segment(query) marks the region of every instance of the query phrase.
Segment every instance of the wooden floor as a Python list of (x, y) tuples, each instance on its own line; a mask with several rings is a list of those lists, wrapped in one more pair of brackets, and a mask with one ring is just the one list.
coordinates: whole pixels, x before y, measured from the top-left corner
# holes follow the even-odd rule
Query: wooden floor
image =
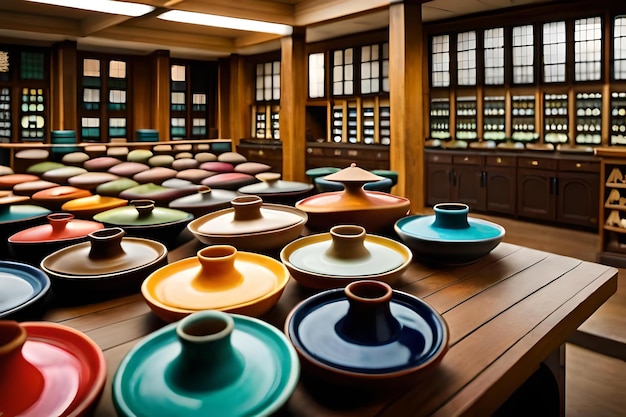
[[(566, 417), (619, 417), (626, 416), (626, 269), (620, 269), (617, 292), (585, 322), (571, 338), (566, 347)], [(505, 241), (521, 245), (590, 261), (596, 261), (595, 255), (599, 248), (598, 234), (594, 233), (515, 220), (508, 218), (470, 214), (501, 224), (506, 230)]]

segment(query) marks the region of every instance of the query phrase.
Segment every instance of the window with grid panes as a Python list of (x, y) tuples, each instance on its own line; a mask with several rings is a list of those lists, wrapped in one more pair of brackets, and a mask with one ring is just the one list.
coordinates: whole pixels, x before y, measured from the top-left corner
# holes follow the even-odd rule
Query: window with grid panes
[(100, 70), (100, 60), (96, 59), (83, 59), (83, 75), (82, 79), (83, 97), (82, 107), (86, 110), (99, 110), (100, 106), (102, 85)]
[(492, 28), (484, 31), (484, 83), (487, 85), (504, 85), (504, 28)]
[(459, 85), (476, 85), (476, 31), (470, 31), (457, 34), (457, 81)]
[(95, 142), (99, 141), (101, 136), (100, 129), (100, 118), (92, 117), (83, 117), (81, 120), (81, 136), (83, 141), (88, 142)]
[(613, 32), (613, 72), (615, 80), (626, 80), (626, 16), (618, 16), (614, 18), (613, 25), (614, 25)]
[(333, 60), (332, 65), (333, 69), (332, 74), (332, 90), (334, 96), (350, 95), (354, 94), (354, 63), (353, 48), (348, 48), (346, 49), (333, 51)]
[(450, 54), (449, 35), (440, 35), (438, 36), (433, 36), (431, 43), (432, 50), (431, 57), (432, 61), (431, 76), (431, 83), (432, 87), (448, 87), (450, 84)]
[(534, 39), (533, 35), (534, 31), (532, 25), (521, 26), (513, 27), (512, 36), (512, 51), (513, 81), (514, 84), (528, 84), (534, 82)]
[(589, 81), (601, 79), (602, 57), (602, 20), (599, 16), (583, 19), (576, 19), (574, 25), (574, 60), (575, 64), (574, 71), (574, 75), (575, 81)]
[(325, 97), (325, 70), (324, 53), (313, 53), (309, 54), (308, 63), (308, 84), (309, 98), (320, 98)]
[(256, 99), (257, 102), (270, 101), (275, 101), (280, 100), (280, 61), (274, 61), (272, 62), (259, 63), (256, 67), (256, 85), (255, 83)]
[(389, 42), (382, 43), (382, 91), (387, 93), (390, 91), (389, 88)]
[(112, 111), (126, 111), (127, 95), (126, 93), (127, 89), (126, 61), (111, 60), (109, 63), (108, 81), (109, 97), (108, 108)]
[(113, 117), (109, 119), (109, 138), (126, 138), (127, 129), (126, 126), (126, 118), (117, 118)]
[(548, 83), (557, 82), (564, 82), (566, 79), (566, 27), (564, 21), (543, 23), (543, 64), (544, 82)]
[(45, 80), (45, 65), (44, 61), (45, 57), (44, 53), (40, 52), (21, 52), (20, 78), (23, 80)]
[(172, 117), (171, 120), (171, 139), (180, 139), (186, 137), (186, 126), (184, 117)]
[(365, 94), (378, 93), (380, 90), (380, 47), (377, 43), (373, 45), (361, 46), (361, 94)]
[(171, 91), (171, 112), (186, 111), (186, 93), (187, 89), (186, 76), (186, 67), (182, 65), (171, 65), (171, 77), (170, 81), (171, 83), (170, 87)]
[(203, 137), (207, 135), (206, 120), (207, 119), (201, 118), (194, 118), (192, 121), (192, 136)]
[(118, 58), (114, 59), (108, 59), (104, 57), (84, 57), (81, 61), (82, 65), (80, 85), (82, 89), (80, 108), (80, 141), (95, 142), (107, 141), (112, 138), (128, 138), (127, 122), (128, 102), (128, 66), (127, 62)]

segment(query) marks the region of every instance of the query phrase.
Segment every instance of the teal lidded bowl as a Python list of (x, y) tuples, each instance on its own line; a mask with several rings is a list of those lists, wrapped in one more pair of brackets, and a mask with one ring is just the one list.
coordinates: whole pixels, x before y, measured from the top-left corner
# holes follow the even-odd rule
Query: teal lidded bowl
[(413, 215), (399, 219), (394, 226), (394, 230), (399, 237), (412, 251), (416, 259), (426, 263), (439, 264), (459, 265), (474, 262), (486, 255), (498, 245), (504, 237), (506, 231), (502, 226), (486, 220), (469, 217), (469, 205), (462, 203), (439, 203), (433, 207), (434, 215)]
[(115, 407), (119, 416), (164, 415), (187, 417), (219, 415), (232, 417), (245, 416), (269, 416), (276, 412), (287, 402), (297, 385), (300, 374), (300, 365), (296, 351), (282, 332), (270, 325), (256, 318), (213, 310), (206, 310), (197, 312), (157, 330), (135, 345), (119, 364), (113, 379), (112, 394)]

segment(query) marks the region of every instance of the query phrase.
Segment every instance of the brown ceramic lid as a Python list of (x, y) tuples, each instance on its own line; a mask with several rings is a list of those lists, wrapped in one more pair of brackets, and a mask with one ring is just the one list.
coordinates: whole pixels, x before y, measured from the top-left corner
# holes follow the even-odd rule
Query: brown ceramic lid
[(73, 214), (67, 213), (53, 213), (46, 216), (50, 224), (35, 226), (16, 233), (9, 237), (8, 241), (12, 243), (33, 243), (54, 242), (78, 239), (86, 237), (90, 233), (96, 230), (102, 229), (105, 227), (100, 223), (92, 221), (75, 219)]
[(125, 233), (123, 229), (114, 227), (95, 231), (88, 235), (89, 241), (70, 246), (60, 250), (44, 258), (41, 264), (43, 271), (47, 270), (59, 275), (89, 277), (102, 277), (138, 269), (152, 265), (156, 261), (167, 255), (167, 250), (165, 246), (158, 242), (142, 238), (124, 237)]
[(197, 225), (197, 231), (202, 234), (221, 235), (233, 235), (255, 233), (286, 228), (294, 225), (302, 221), (302, 215), (296, 213), (294, 209), (290, 207), (270, 204), (264, 204), (260, 197), (251, 195), (237, 197), (231, 201), (232, 208), (208, 214), (200, 219)]

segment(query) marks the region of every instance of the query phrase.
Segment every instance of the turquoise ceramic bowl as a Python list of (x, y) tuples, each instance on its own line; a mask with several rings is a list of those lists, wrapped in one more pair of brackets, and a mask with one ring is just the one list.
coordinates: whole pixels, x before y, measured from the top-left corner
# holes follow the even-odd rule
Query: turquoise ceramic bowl
[[(268, 416), (280, 409), (290, 397), (299, 380), (300, 368), (297, 354), (285, 335), (272, 326), (258, 319), (250, 317), (210, 310), (205, 310), (188, 316), (180, 321), (166, 326), (148, 336), (140, 342), (124, 357), (115, 374), (112, 389), (114, 404), (119, 416), (164, 416), (193, 417), (215, 415), (234, 417), (241, 416)], [(218, 317), (229, 316), (230, 345), (226, 350), (223, 343), (210, 347), (218, 340), (218, 333), (224, 333), (227, 325), (221, 326), (196, 323), (198, 317)], [(211, 328), (215, 333), (209, 336), (191, 336), (193, 347), (189, 347), (189, 340), (180, 338), (178, 326), (183, 324), (200, 331)], [(194, 357), (190, 363), (183, 364), (190, 357)], [(204, 339), (195, 344), (192, 339)]]
[(459, 265), (474, 262), (486, 255), (498, 245), (504, 237), (506, 231), (502, 226), (486, 220), (468, 217), (469, 208), (466, 204), (458, 203), (441, 203), (434, 206), (435, 215), (418, 215), (408, 216), (397, 221), (394, 226), (394, 230), (400, 238), (412, 251), (416, 259), (426, 263)]

